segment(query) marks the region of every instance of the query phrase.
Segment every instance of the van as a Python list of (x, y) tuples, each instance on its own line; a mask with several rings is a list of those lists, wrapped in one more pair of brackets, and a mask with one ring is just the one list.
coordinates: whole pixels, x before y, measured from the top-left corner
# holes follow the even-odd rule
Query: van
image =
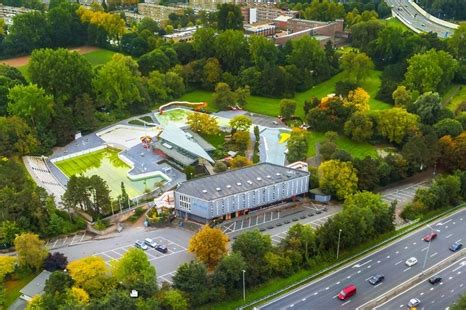
[(345, 300), (351, 297), (355, 294), (357, 290), (355, 285), (353, 284), (351, 284), (347, 286), (338, 294), (338, 298), (341, 300)]

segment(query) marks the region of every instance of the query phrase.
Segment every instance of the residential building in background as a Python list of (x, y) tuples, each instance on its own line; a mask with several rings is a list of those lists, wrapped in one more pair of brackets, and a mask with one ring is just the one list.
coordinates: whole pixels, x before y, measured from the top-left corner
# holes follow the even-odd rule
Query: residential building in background
[(206, 223), (218, 218), (229, 219), (246, 214), (250, 211), (270, 206), (308, 192), (309, 186), (309, 172), (268, 163), (262, 163), (256, 165), (199, 178), (181, 183), (175, 191), (175, 209), (179, 217), (199, 222)]
[(17, 15), (29, 12), (34, 11), (34, 10), (26, 8), (20, 7), (5, 6), (2, 4), (0, 4), (0, 18), (4, 20), (6, 25), (11, 25), (13, 21), (13, 17)]
[(215, 10), (219, 4), (228, 3), (235, 3), (235, 1), (233, 0), (189, 0), (189, 5), (194, 8), (196, 9), (211, 10)]
[(148, 3), (138, 3), (138, 13), (142, 15), (146, 16), (158, 21), (163, 20), (167, 20), (170, 14), (174, 13), (177, 14), (182, 15), (184, 11), (184, 9), (180, 7), (165, 6), (156, 4)]

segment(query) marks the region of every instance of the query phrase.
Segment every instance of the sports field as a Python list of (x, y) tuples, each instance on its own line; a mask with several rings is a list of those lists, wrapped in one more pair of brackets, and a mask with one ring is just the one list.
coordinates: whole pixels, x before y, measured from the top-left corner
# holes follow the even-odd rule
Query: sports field
[(97, 175), (106, 181), (111, 191), (111, 197), (116, 198), (121, 192), (121, 181), (125, 184), (126, 191), (131, 199), (143, 194), (147, 190), (152, 190), (157, 187), (159, 183), (165, 181), (162, 177), (153, 177), (137, 181), (130, 180), (127, 176), (130, 167), (118, 158), (119, 150), (107, 148), (102, 150), (83, 155), (60, 161), (54, 164), (67, 176), (70, 177), (74, 175), (81, 175), (88, 176)]

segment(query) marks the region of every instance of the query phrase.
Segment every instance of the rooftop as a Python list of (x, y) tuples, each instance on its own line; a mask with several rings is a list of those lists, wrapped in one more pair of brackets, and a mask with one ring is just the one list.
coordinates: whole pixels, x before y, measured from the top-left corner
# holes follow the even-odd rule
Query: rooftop
[(36, 277), (24, 287), (19, 291), (27, 298), (31, 298), (34, 296), (39, 294), (39, 295), (43, 293), (45, 285), (45, 283), (48, 279), (51, 273), (51, 272), (44, 270)]
[(181, 183), (176, 192), (196, 197), (208, 201), (240, 193), (257, 189), (262, 187), (272, 185), (287, 180), (309, 175), (308, 172), (288, 168), (283, 166), (267, 163), (262, 163), (257, 165), (246, 167), (188, 181)]

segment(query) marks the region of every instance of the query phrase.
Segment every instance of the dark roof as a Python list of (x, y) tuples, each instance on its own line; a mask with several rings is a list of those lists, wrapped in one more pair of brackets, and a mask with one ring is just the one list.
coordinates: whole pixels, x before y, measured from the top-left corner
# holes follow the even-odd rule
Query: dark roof
[(51, 274), (51, 272), (44, 270), (36, 277), (24, 287), (20, 290), (22, 294), (31, 298), (36, 295), (41, 294), (42, 294), (45, 286), (45, 283), (48, 279)]
[(261, 164), (228, 171), (214, 175), (195, 179), (181, 183), (176, 192), (199, 198), (208, 201), (248, 191), (275, 184), (283, 181), (309, 175), (309, 173), (304, 171), (289, 168), (269, 163), (261, 163)]

